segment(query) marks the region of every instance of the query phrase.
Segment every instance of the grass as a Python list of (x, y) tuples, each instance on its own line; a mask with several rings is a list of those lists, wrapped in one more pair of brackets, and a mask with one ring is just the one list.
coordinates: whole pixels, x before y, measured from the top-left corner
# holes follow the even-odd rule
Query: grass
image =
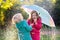
[(0, 30), (0, 40), (4, 40), (4, 35), (3, 37), (4, 33), (4, 30)]
[[(10, 36), (11, 36), (11, 38), (13, 38), (12, 40), (19, 40), (17, 39), (16, 32), (15, 32), (16, 31), (15, 28), (11, 28), (11, 29), (9, 29), (8, 31), (5, 31), (5, 30), (0, 30), (0, 40), (5, 40), (4, 34), (6, 34), (7, 37), (8, 37), (8, 40)], [(41, 40), (51, 40), (52, 38), (51, 35), (46, 35), (45, 33), (44, 35), (41, 35)], [(55, 40), (60, 40), (60, 34), (57, 34), (55, 35), (56, 38), (54, 38)], [(8, 32), (9, 34), (8, 35), (5, 32)], [(12, 36), (11, 33), (14, 33)], [(45, 30), (46, 31), (46, 30)], [(13, 37), (12, 37), (13, 36)], [(15, 36), (16, 36), (16, 37)], [(14, 38), (15, 37), (15, 38)]]
[(51, 37), (48, 35), (42, 35), (41, 38), (41, 40), (51, 40)]
[[(51, 40), (51, 36), (47, 35), (42, 35), (41, 38), (41, 40)], [(60, 40), (60, 35), (56, 35), (56, 38), (53, 39), (57, 40)]]
[[(41, 40), (51, 40), (51, 36), (46, 35), (42, 35)], [(60, 40), (60, 37), (58, 36), (55, 36), (57, 37), (53, 39), (57, 40)]]
[(56, 35), (56, 40), (60, 40), (60, 35)]

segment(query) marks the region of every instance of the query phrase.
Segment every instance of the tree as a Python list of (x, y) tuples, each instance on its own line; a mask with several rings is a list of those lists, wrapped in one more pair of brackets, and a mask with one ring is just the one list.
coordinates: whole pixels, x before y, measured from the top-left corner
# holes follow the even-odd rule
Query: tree
[(53, 11), (52, 10), (54, 20), (56, 25), (56, 26), (60, 26), (60, 0), (56, 0), (55, 7)]
[(17, 6), (20, 6), (20, 4), (19, 0), (0, 0), (0, 6), (1, 4), (0, 10), (1, 8), (0, 13), (0, 28), (5, 28), (5, 26), (7, 26), (10, 22), (12, 17), (16, 10), (20, 10), (18, 9), (20, 8), (17, 9)]

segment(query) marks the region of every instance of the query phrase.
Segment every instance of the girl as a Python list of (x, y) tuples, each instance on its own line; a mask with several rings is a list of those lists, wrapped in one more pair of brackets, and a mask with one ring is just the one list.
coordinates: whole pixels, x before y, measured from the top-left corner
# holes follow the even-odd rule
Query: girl
[(32, 29), (32, 27), (28, 25), (27, 21), (23, 19), (23, 17), (21, 13), (19, 13), (15, 14), (12, 18), (12, 22), (13, 20), (16, 25), (17, 30), (18, 28), (18, 36), (19, 40), (32, 40), (30, 33), (30, 32)]
[(42, 26), (41, 19), (36, 11), (32, 11), (31, 13), (31, 17), (28, 21), (28, 24), (31, 25), (32, 25), (32, 31), (31, 32), (32, 40), (40, 40), (40, 30)]

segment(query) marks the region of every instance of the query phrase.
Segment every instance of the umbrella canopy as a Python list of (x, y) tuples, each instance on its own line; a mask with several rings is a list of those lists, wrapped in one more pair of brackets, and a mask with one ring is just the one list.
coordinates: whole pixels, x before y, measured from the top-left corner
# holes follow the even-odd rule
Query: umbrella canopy
[(55, 26), (54, 22), (52, 18), (48, 12), (48, 11), (41, 7), (36, 5), (24, 5), (20, 8), (23, 8), (29, 15), (33, 9), (34, 10), (37, 11), (42, 20), (42, 24), (43, 23), (51, 27), (55, 27)]

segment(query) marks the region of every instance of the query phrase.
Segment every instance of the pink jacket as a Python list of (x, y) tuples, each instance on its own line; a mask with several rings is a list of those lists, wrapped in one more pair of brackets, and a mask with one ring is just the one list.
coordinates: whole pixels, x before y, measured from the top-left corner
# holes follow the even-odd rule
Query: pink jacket
[(40, 17), (37, 21), (37, 25), (36, 23), (35, 25), (33, 20), (32, 23), (29, 19), (28, 22), (29, 25), (33, 23), (34, 25), (32, 27), (35, 29), (32, 29), (31, 34), (32, 40), (40, 40), (40, 30), (42, 27), (42, 23)]

